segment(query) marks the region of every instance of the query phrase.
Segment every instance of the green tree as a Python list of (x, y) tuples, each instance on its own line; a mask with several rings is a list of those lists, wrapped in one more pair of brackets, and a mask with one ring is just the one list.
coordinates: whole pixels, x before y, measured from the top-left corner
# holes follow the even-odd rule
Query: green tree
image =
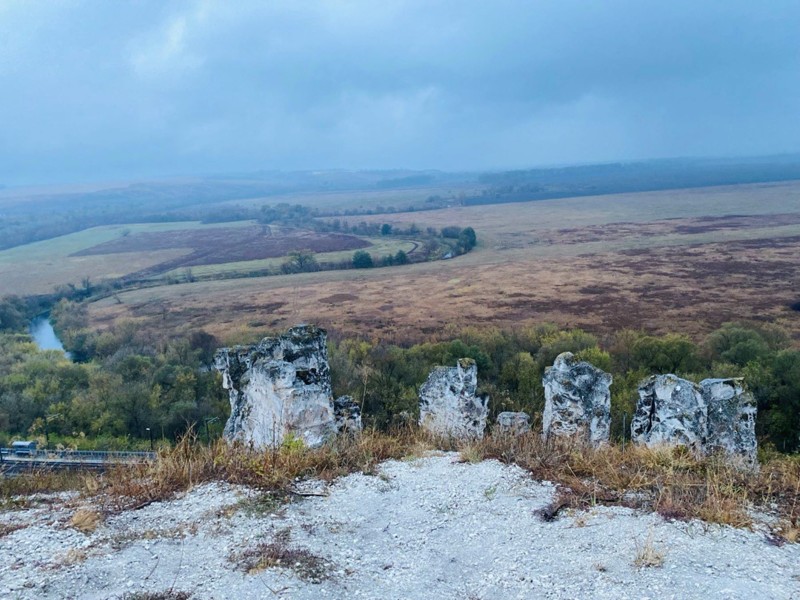
[(282, 266), (282, 270), (286, 273), (290, 273), (311, 272), (319, 270), (319, 265), (313, 251), (305, 249), (291, 251), (287, 254), (288, 260)]
[(395, 254), (394, 259), (395, 264), (400, 265), (404, 265), (409, 263), (409, 259), (407, 253), (401, 249)]
[(459, 240), (462, 244), (466, 251), (468, 251), (475, 247), (477, 241), (477, 237), (475, 232), (472, 227), (467, 227), (460, 231)]
[(389, 224), (385, 223), (381, 226), (381, 230), (380, 232), (382, 236), (390, 235), (392, 232), (392, 226)]
[(352, 264), (354, 268), (362, 269), (365, 268), (372, 268), (374, 265), (373, 260), (371, 254), (363, 250), (357, 250), (353, 255), (352, 260)]

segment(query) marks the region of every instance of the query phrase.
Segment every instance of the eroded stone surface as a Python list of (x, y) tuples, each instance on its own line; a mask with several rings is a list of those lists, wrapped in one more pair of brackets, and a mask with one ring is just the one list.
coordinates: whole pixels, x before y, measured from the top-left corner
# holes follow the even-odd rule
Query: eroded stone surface
[(514, 412), (506, 411), (498, 414), (494, 431), (501, 434), (508, 435), (521, 435), (530, 431), (530, 416), (524, 412)]
[(309, 324), (291, 328), (287, 333), (275, 338), (265, 338), (255, 345), (219, 349), (215, 355), (215, 366), (223, 374), (223, 387), (229, 390), (231, 413), (224, 430), (225, 439), (239, 441), (261, 447), (280, 445), (288, 434), (301, 438), (308, 446), (318, 446), (336, 430), (325, 331)]
[(362, 422), (360, 405), (350, 396), (341, 396), (334, 401), (334, 411), (336, 431), (340, 433), (348, 432), (355, 433), (362, 430)]
[(545, 394), (545, 406), (543, 414), (543, 432), (546, 438), (552, 437), (572, 437), (579, 441), (593, 445), (598, 445), (608, 441), (610, 428), (610, 386), (612, 382), (612, 376), (587, 362), (576, 361), (572, 353), (566, 351), (556, 358), (553, 366), (546, 369), (543, 379)]
[(477, 396), (477, 366), (472, 359), (461, 358), (455, 367), (436, 367), (430, 374), (427, 380), (420, 388), (420, 425), (433, 434), (460, 438), (479, 438), (483, 436), (488, 414), (488, 396)]
[(631, 435), (633, 442), (652, 447), (660, 445), (681, 445), (689, 447), (699, 453), (703, 453), (707, 434), (707, 408), (700, 387), (694, 383), (671, 374), (650, 376), (639, 385), (639, 398), (636, 411), (631, 424)]
[(706, 379), (699, 383), (707, 409), (707, 436), (705, 449), (707, 453), (722, 453), (733, 459), (740, 460), (744, 465), (751, 466), (757, 464), (757, 442), (755, 432), (755, 423), (757, 407), (754, 397), (745, 387), (741, 378), (730, 379)]

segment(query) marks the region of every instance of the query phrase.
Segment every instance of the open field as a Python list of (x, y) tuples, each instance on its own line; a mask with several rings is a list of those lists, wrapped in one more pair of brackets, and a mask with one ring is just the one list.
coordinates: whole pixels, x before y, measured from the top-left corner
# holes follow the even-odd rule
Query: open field
[[(244, 274), (265, 269), (280, 267), (286, 260), (285, 253), (272, 258), (241, 261), (233, 261), (221, 263), (192, 266), (192, 272), (195, 277), (211, 277), (219, 275), (232, 276), (238, 274)], [(415, 241), (396, 238), (359, 238), (353, 238), (364, 243), (356, 247), (362, 248), (370, 253), (375, 260), (389, 254), (394, 255), (401, 249), (411, 256), (420, 244)], [(353, 254), (353, 249), (334, 251), (320, 251), (315, 258), (319, 264), (332, 264), (350, 260)], [(174, 269), (163, 274), (163, 276), (180, 275), (181, 269)], [(308, 249), (299, 240), (294, 249)]]
[(131, 276), (147, 279), (167, 278), (190, 266), (195, 276), (234, 275), (282, 265), (289, 251), (305, 249), (315, 252), (319, 263), (334, 263), (349, 259), (355, 249), (367, 249), (376, 258), (402, 250), (411, 253), (419, 246), (417, 241), (394, 238), (367, 238), (337, 233), (317, 233), (309, 230), (257, 225), (252, 220), (219, 224), (202, 224), (198, 222), (180, 222), (102, 226), (0, 252), (0, 278), (3, 284), (0, 296), (8, 293), (21, 295), (51, 292), (57, 285), (78, 284), (87, 276), (94, 282), (104, 279)]
[[(90, 228), (79, 232), (0, 251), (0, 280), (2, 284), (0, 295), (9, 294), (21, 295), (52, 292), (55, 286), (70, 283), (79, 283), (85, 276), (95, 280), (106, 277), (119, 277), (131, 272), (147, 268), (166, 260), (172, 260), (191, 252), (191, 247), (174, 247), (169, 249), (149, 250), (136, 253), (94, 255), (79, 255), (82, 251), (97, 245), (132, 236), (147, 234), (171, 234), (177, 231), (205, 231), (219, 226), (202, 224), (198, 222), (172, 222), (113, 225)], [(253, 223), (248, 222), (229, 226), (243, 225), (248, 226)]]
[(481, 241), (476, 251), (456, 259), (397, 268), (332, 272), (175, 285), (121, 293), (121, 303), (104, 299), (91, 306), (90, 315), (99, 327), (127, 317), (151, 322), (170, 329), (204, 328), (230, 341), (259, 331), (283, 327), (299, 321), (312, 321), (339, 331), (399, 341), (430, 337), (443, 330), (473, 325), (511, 326), (549, 321), (565, 326), (579, 326), (601, 334), (629, 326), (657, 332), (682, 331), (698, 337), (727, 321), (742, 319), (781, 323), (800, 342), (800, 317), (788, 307), (800, 297), (800, 182), (647, 193), (458, 208), (427, 212), (367, 217), (376, 221), (420, 226), (473, 225)]

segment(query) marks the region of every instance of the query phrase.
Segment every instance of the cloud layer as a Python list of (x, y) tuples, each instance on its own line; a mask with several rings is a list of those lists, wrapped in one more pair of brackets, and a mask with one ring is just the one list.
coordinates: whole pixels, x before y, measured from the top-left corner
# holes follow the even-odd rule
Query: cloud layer
[(773, 0), (765, 5), (750, 0), (646, 2), (639, 0), (440, 1), (408, 0), (316, 2), (241, 0), (235, 2), (142, 0), (134, 2), (0, 0), (0, 182), (9, 184), (306, 168), (405, 168), (480, 169), (671, 156), (746, 155), (800, 151), (800, 4), (792, 0)]

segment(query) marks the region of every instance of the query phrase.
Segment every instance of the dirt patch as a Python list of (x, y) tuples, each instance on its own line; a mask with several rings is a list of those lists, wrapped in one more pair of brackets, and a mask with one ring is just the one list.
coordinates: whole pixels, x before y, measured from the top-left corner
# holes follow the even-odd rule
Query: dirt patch
[(319, 299), (319, 302), (327, 304), (338, 304), (343, 302), (356, 301), (360, 298), (356, 295), (344, 293), (339, 293)]

